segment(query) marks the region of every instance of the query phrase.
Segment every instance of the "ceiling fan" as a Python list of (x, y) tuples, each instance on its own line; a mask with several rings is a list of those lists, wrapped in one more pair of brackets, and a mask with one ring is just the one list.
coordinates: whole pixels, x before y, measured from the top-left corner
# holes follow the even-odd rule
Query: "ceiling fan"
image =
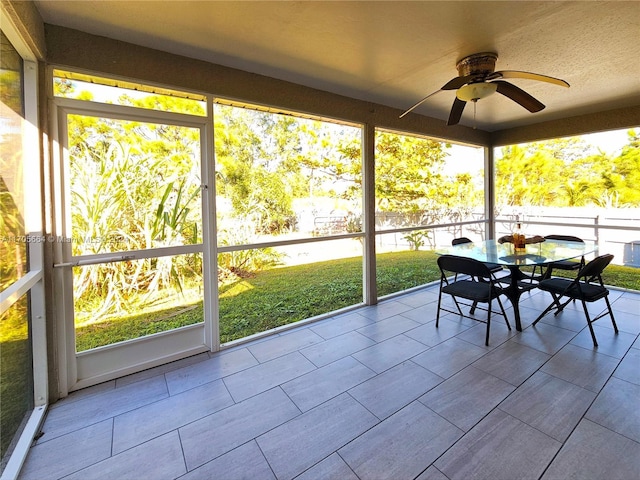
[(531, 112), (537, 112), (545, 108), (544, 104), (520, 88), (501, 79), (512, 78), (522, 78), (546, 82), (565, 87), (570, 87), (567, 82), (557, 78), (529, 72), (508, 70), (495, 71), (495, 63), (498, 57), (494, 52), (483, 52), (467, 56), (458, 61), (456, 65), (459, 76), (452, 79), (438, 90), (426, 96), (402, 114), (400, 118), (406, 115), (438, 92), (445, 90), (456, 90), (456, 96), (446, 125), (455, 125), (459, 122), (467, 102), (471, 101), (475, 104), (479, 100), (497, 92), (509, 98)]

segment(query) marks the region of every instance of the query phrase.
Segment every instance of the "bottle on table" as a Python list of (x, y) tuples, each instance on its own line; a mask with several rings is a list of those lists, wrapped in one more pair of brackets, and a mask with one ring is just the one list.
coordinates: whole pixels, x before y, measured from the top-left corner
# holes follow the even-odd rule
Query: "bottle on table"
[(518, 222), (514, 231), (512, 235), (513, 244), (516, 251), (523, 250), (525, 249), (525, 236), (522, 232), (522, 227), (520, 222)]

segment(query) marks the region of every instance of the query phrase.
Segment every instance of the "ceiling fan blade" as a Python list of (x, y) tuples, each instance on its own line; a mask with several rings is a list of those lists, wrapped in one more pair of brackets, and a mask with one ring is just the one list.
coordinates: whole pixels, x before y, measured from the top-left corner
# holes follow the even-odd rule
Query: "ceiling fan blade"
[(452, 79), (444, 85), (441, 89), (434, 92), (426, 96), (399, 116), (399, 118), (402, 118), (413, 110), (419, 106), (429, 98), (439, 92), (445, 90), (455, 90), (468, 83), (477, 76), (469, 75), (462, 77), (456, 77)]
[(477, 75), (468, 75), (466, 76), (461, 76), (453, 78), (442, 87), (441, 86), (441, 90), (455, 90), (461, 87), (470, 82), (478, 77)]
[(443, 90), (438, 90), (423, 98), (403, 113), (398, 118), (402, 118), (413, 110), (419, 106), (429, 98)]
[(516, 86), (506, 81), (496, 81), (491, 83), (497, 84), (497, 92), (509, 98), (519, 104), (532, 113), (537, 112), (545, 108), (545, 105), (523, 90)]
[(461, 100), (456, 97), (453, 104), (447, 124), (448, 126), (452, 125), (456, 125), (460, 120), (465, 107), (467, 102)]
[(506, 70), (504, 71), (497, 71), (490, 75), (494, 78), (521, 78), (533, 80), (546, 82), (565, 87), (570, 87), (569, 83), (561, 79), (544, 75), (529, 72), (519, 71)]

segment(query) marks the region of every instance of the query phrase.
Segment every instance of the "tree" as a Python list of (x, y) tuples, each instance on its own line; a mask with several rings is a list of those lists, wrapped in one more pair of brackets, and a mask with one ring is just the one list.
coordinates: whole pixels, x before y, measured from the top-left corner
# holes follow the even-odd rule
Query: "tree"
[(433, 211), (441, 208), (444, 203), (443, 199), (449, 196), (440, 170), (444, 164), (445, 155), (445, 144), (433, 140), (381, 131), (376, 133), (376, 165), (375, 169), (376, 179), (376, 202), (378, 210), (408, 213), (421, 213), (429, 210)]

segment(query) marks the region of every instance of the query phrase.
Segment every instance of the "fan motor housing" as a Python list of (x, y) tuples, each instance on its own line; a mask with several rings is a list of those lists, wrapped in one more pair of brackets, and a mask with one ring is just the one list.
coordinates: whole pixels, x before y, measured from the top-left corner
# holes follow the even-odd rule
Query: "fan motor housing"
[(458, 61), (456, 65), (460, 77), (471, 75), (483, 76), (494, 72), (495, 68), (495, 64), (498, 57), (497, 53), (489, 52), (484, 52), (480, 53), (474, 54), (465, 57)]

